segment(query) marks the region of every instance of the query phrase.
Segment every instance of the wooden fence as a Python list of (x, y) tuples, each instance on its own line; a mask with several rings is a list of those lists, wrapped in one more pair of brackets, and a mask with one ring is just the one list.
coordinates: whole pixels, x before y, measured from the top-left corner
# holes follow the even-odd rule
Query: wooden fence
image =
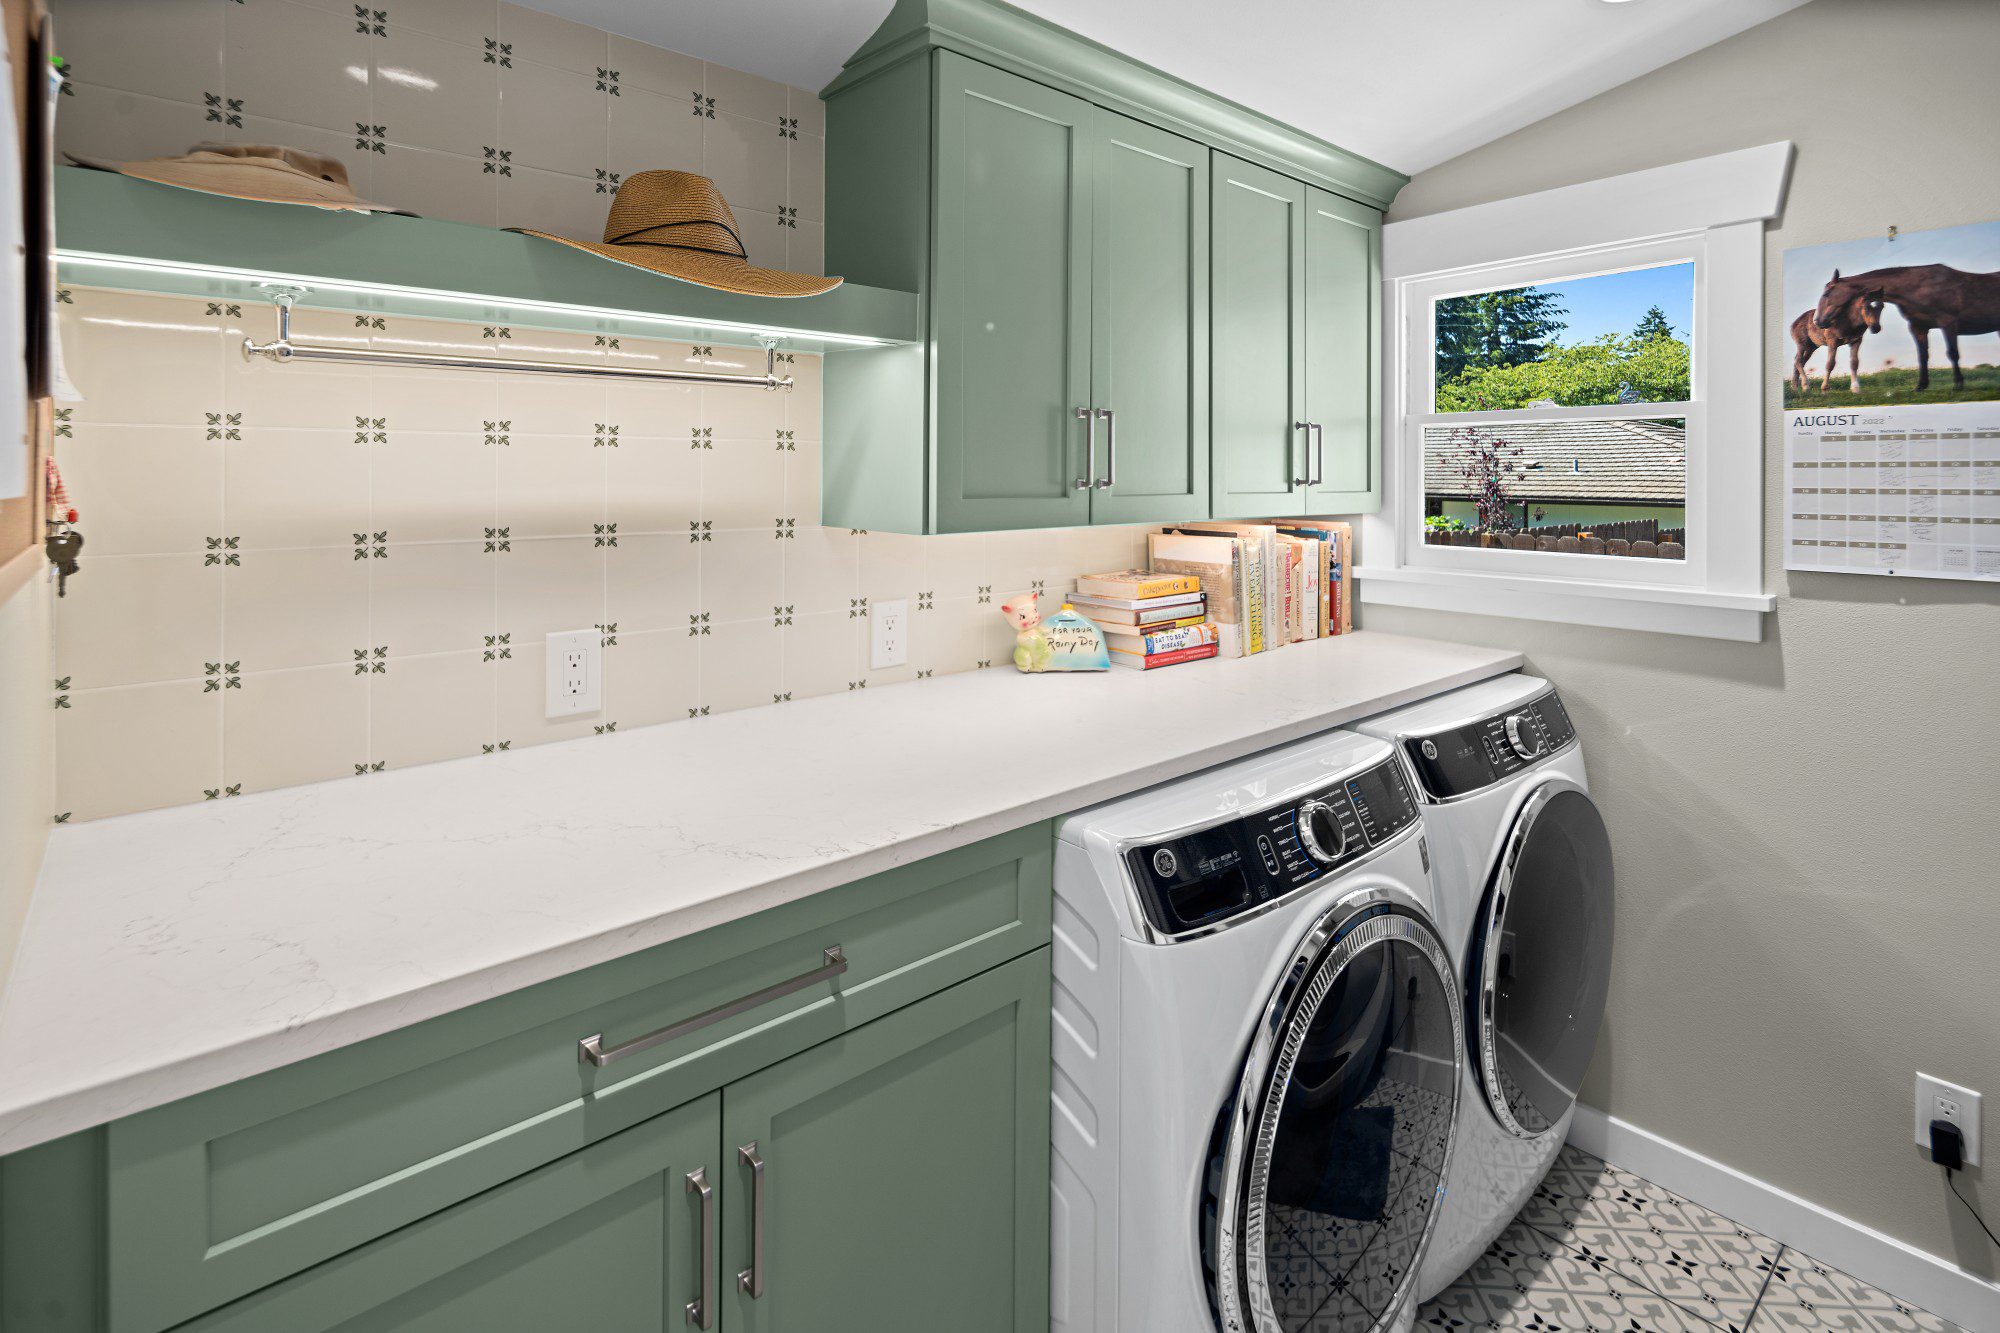
[(1677, 528), (1662, 529), (1656, 519), (1594, 524), (1549, 525), (1508, 533), (1426, 530), (1426, 544), (1451, 546), (1544, 551), (1679, 560), (1685, 558), (1685, 529)]

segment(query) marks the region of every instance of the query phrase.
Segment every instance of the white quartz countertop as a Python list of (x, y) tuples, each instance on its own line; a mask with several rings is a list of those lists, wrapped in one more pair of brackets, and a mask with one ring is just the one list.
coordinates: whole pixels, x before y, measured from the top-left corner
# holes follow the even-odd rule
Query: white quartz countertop
[(1364, 632), (1236, 661), (1213, 661), (1158, 671), (1027, 677), (1006, 668), (795, 702), (683, 723), (61, 828), (53, 834), (0, 1010), (0, 1155), (177, 1099), (991, 836), (1518, 667), (1519, 654)]

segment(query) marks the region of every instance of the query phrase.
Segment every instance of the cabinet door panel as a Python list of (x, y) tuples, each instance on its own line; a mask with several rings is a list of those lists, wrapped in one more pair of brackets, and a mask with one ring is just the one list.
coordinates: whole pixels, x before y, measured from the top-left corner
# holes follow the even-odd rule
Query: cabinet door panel
[[(1050, 973), (1046, 946), (724, 1089), (725, 1212), (724, 1272), (731, 1276), (723, 1323), (733, 1333), (915, 1333), (1046, 1333), (1048, 1326)], [(738, 1148), (754, 1141), (765, 1166), (763, 1295), (753, 1298), (734, 1280), (752, 1258), (752, 1172), (737, 1161)]]
[(1213, 182), (1212, 385), (1214, 513), (1219, 518), (1296, 514), (1304, 511), (1305, 432), (1294, 428), (1303, 408), (1305, 186), (1299, 182), (1216, 153)]
[(540, 1333), (555, 1329), (603, 1329), (629, 1333), (665, 1333), (687, 1327), (686, 1304), (701, 1293), (701, 1202), (687, 1187), (687, 1174), (699, 1168), (716, 1188), (720, 1093), (713, 1093), (183, 1326), (183, 1333)]
[(952, 54), (937, 56), (937, 230), (934, 262), (937, 364), (936, 510), (940, 532), (1081, 524), (1089, 521), (1090, 492), (1074, 485), (1083, 472), (1084, 425), (1072, 413), (1089, 402), (1090, 204), (1090, 104)]
[(1375, 512), (1380, 506), (1379, 248), (1381, 219), (1377, 211), (1315, 188), (1309, 191), (1306, 224), (1306, 418), (1323, 427), (1322, 456), (1313, 460), (1318, 483), (1309, 493), (1308, 510), (1315, 513)]
[(1111, 459), (1112, 433), (1101, 422), (1098, 478), (1111, 478), (1113, 485), (1093, 491), (1093, 523), (1152, 522), (1205, 517), (1208, 511), (1208, 232), (1209, 151), (1198, 144), (1100, 108), (1094, 117), (1092, 404), (1115, 412), (1117, 458)]

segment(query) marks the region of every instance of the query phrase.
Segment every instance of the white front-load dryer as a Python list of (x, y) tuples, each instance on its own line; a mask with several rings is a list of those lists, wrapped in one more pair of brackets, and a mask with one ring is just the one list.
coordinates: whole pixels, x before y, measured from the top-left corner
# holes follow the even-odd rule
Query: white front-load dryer
[(1458, 979), (1436, 925), (1416, 793), (1405, 763), (1382, 741), (1335, 731), (1074, 815), (1061, 826), (1055, 870), (1051, 1329), (1062, 1333), (1360, 1333), (1410, 1327), (1415, 1273), (1430, 1238), (1451, 1143), (1464, 1045)]
[(1601, 1026), (1611, 965), (1614, 880), (1609, 836), (1589, 792), (1576, 731), (1551, 684), (1518, 673), (1476, 684), (1356, 725), (1396, 745), (1417, 777), (1442, 931), (1464, 985), (1465, 1043), (1458, 1126), (1435, 1238), (1417, 1274), (1417, 1296), (1426, 1300), (1458, 1277), (1508, 1225), (1549, 1170), (1568, 1133), (1578, 1090)]

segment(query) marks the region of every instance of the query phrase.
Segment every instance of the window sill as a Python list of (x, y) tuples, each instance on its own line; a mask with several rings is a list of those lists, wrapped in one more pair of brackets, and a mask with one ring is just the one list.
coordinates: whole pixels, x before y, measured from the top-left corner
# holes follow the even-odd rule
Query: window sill
[(1773, 595), (1720, 592), (1700, 589), (1472, 574), (1455, 571), (1359, 566), (1360, 602), (1750, 642), (1761, 641), (1764, 616), (1776, 606)]

